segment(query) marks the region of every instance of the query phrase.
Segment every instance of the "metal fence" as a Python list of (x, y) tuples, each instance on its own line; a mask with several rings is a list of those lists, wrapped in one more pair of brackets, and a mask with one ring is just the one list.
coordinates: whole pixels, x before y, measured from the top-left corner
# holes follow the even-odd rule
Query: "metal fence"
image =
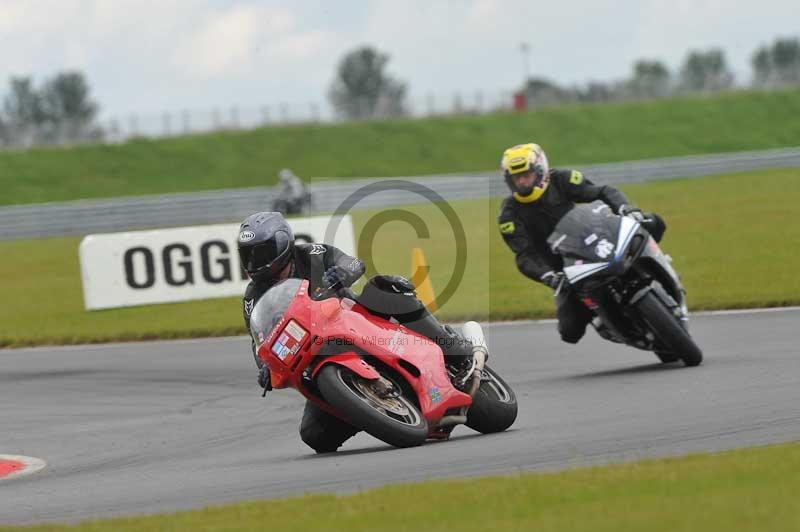
[[(12, 206), (0, 208), (0, 240), (63, 236), (140, 229), (229, 222), (237, 222), (253, 212), (270, 209), (275, 192), (271, 186), (190, 193)], [(497, 173), (477, 172), (468, 174), (421, 176), (397, 178), (417, 185), (405, 190), (397, 188), (376, 192), (366, 187), (379, 182), (386, 182), (385, 178), (366, 178), (342, 181), (320, 180), (312, 182), (310, 187), (315, 199), (315, 213), (333, 213), (347, 198), (351, 198), (357, 209), (378, 208), (427, 201), (419, 195), (425, 190), (431, 190), (446, 200), (491, 197), (507, 194), (507, 189)], [(800, 147), (773, 150), (668, 158), (582, 166), (581, 170), (597, 184), (632, 183), (680, 177), (691, 177), (774, 168), (800, 167)]]
[[(53, 126), (15, 126), (8, 124), (0, 124), (0, 149), (22, 149), (40, 145), (76, 145), (86, 143), (121, 143), (133, 138), (161, 138), (215, 132), (249, 130), (265, 126), (299, 124), (330, 123), (346, 121), (337, 116), (332, 106), (326, 103), (314, 102), (277, 102), (269, 105), (253, 106), (230, 105), (206, 109), (181, 109), (150, 113), (136, 113), (125, 116), (112, 116), (103, 119), (91, 127), (77, 130), (52, 131)], [(511, 91), (478, 91), (447, 94), (429, 94), (407, 98), (404, 107), (406, 117), (420, 118), (435, 116), (467, 114), (482, 114), (512, 109), (513, 97)], [(388, 118), (379, 115), (376, 120)]]
[[(59, 126), (47, 125), (43, 126), (0, 124), (0, 149), (24, 149), (40, 145), (70, 145), (106, 143), (121, 143), (133, 138), (160, 138), (217, 132), (250, 130), (261, 127), (280, 125), (347, 122), (335, 110), (329, 102), (311, 101), (282, 101), (258, 106), (233, 104), (202, 109), (175, 109), (158, 112), (143, 112), (105, 117), (88, 127)], [(584, 90), (575, 88), (553, 91), (530, 92), (524, 95), (520, 91), (504, 90), (466, 90), (458, 92), (417, 94), (404, 98), (404, 116), (414, 118), (462, 115), (479, 115), (515, 109), (529, 110), (566, 104), (649, 100), (669, 98), (679, 95), (676, 91), (661, 95), (647, 95), (626, 89), (624, 83), (611, 84), (606, 91), (591, 96), (591, 84)], [(755, 87), (763, 90), (783, 90), (797, 84), (787, 84)], [(391, 117), (379, 113), (372, 120), (383, 120)], [(733, 87), (730, 91), (749, 90), (745, 87)]]
[[(216, 131), (246, 130), (264, 126), (309, 123), (330, 123), (340, 121), (330, 105), (317, 102), (280, 102), (270, 105), (221, 107), (205, 110), (183, 110), (146, 114), (133, 114), (126, 117), (112, 117), (104, 121), (103, 128), (109, 142), (121, 142), (134, 137), (158, 138)], [(407, 116), (418, 118), (442, 115), (479, 114), (511, 109), (514, 100), (510, 91), (476, 91), (443, 95), (431, 93), (423, 96), (408, 98), (405, 105)]]

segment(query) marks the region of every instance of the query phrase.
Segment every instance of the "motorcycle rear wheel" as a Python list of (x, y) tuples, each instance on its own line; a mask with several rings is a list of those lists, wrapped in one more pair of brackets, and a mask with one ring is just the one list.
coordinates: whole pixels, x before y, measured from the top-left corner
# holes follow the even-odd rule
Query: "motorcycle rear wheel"
[(510, 386), (495, 372), (487, 366), (484, 369), (484, 377), (468, 411), (466, 425), (474, 430), (484, 434), (500, 432), (504, 431), (510, 427), (516, 419), (518, 411), (516, 396)]
[(643, 318), (648, 324), (655, 335), (678, 357), (683, 361), (685, 365), (691, 367), (701, 365), (703, 358), (702, 352), (691, 337), (674, 316), (656, 295), (650, 292), (639, 300), (636, 305)]
[(346, 368), (337, 364), (329, 364), (321, 369), (317, 377), (317, 385), (325, 400), (346, 418), (350, 424), (391, 445), (398, 447), (411, 447), (420, 445), (425, 442), (428, 432), (428, 423), (414, 403), (404, 396), (403, 390), (394, 398), (384, 399), (371, 391), (369, 380), (363, 378)]
[(672, 353), (660, 351), (655, 351), (655, 354), (662, 363), (673, 363), (681, 359), (677, 356), (673, 355)]

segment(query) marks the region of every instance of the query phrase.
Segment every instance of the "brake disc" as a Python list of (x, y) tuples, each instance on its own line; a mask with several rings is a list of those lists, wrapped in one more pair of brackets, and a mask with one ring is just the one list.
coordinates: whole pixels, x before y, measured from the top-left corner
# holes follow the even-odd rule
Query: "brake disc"
[[(387, 411), (401, 416), (405, 416), (409, 415), (409, 409), (397, 397), (397, 395), (387, 396), (386, 392), (393, 392), (393, 389), (386, 390), (385, 384), (380, 381), (368, 381), (366, 382), (361, 379), (357, 379), (354, 383), (358, 390), (377, 406)], [(380, 386), (381, 390), (375, 389)]]

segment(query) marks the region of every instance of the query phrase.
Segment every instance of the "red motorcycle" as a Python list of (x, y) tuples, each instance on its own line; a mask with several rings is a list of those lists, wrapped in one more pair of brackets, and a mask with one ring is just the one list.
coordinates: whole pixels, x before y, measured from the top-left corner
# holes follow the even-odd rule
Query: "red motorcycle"
[(501, 432), (511, 426), (517, 415), (516, 397), (505, 381), (485, 364), (488, 352), (481, 326), (475, 322), (466, 323), (462, 332), (473, 344), (473, 361), (470, 369), (458, 373), (447, 365), (441, 349), (435, 342), (408, 329), (394, 320), (376, 316), (356, 301), (349, 289), (333, 288), (310, 295), (308, 280), (288, 279), (271, 288), (260, 298), (251, 315), (251, 332), (258, 344), (258, 357), (270, 368), (272, 388), (294, 388), (319, 407), (352, 425), (389, 444), (399, 447), (417, 446), (429, 439), (447, 439), (455, 426), (463, 424), (481, 433)]

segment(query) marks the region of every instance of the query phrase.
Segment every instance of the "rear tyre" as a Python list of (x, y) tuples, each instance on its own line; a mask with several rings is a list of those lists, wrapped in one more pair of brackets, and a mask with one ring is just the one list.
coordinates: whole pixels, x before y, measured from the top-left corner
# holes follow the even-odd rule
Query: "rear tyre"
[(484, 434), (501, 432), (509, 428), (514, 422), (517, 416), (518, 408), (516, 397), (510, 386), (495, 372), (490, 367), (485, 366), (483, 379), (468, 411), (466, 425), (474, 430)]
[(373, 381), (365, 379), (339, 364), (329, 364), (322, 368), (317, 377), (317, 385), (324, 399), (347, 419), (350, 424), (393, 446), (400, 447), (411, 447), (420, 445), (425, 442), (428, 432), (428, 423), (413, 402), (407, 398), (402, 390), (393, 397), (383, 397), (372, 388)]
[(680, 360), (680, 357), (668, 352), (656, 351), (655, 354), (659, 359), (663, 363), (672, 363)]
[(674, 316), (655, 294), (649, 292), (636, 303), (637, 308), (645, 321), (661, 342), (668, 347), (672, 356), (681, 359), (686, 366), (697, 366), (701, 364), (703, 359), (702, 352), (688, 333)]

